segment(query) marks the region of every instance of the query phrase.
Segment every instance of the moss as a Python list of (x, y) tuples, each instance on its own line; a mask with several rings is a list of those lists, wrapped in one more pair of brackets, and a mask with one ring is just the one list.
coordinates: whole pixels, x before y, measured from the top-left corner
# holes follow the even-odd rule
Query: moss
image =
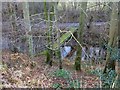
[(52, 66), (51, 53), (51, 52), (52, 51), (48, 50), (46, 52), (46, 62), (45, 63), (50, 65), (51, 66)]
[(75, 65), (74, 66), (76, 70), (81, 70), (81, 64), (79, 59), (81, 58), (77, 57), (75, 61)]
[(47, 49), (46, 54), (46, 63), (48, 63), (50, 59), (50, 55)]

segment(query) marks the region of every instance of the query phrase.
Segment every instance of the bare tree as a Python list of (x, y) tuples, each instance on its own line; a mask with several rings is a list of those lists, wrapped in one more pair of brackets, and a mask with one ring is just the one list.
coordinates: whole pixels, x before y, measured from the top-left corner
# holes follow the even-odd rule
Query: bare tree
[[(109, 38), (108, 47), (114, 48), (117, 44), (117, 40), (118, 26), (118, 15), (117, 4), (115, 1), (112, 6), (112, 10), (111, 17), (110, 25)], [(105, 69), (104, 70), (104, 74), (108, 68), (109, 69), (115, 70), (115, 60), (112, 60), (111, 58), (112, 54), (110, 50), (108, 48), (107, 52), (106, 61)]]
[[(81, 5), (80, 15), (79, 19), (79, 23), (78, 36), (77, 34), (78, 37), (77, 38), (80, 44), (82, 44), (83, 40), (82, 42), (83, 38), (82, 40), (84, 27), (85, 23), (85, 19), (86, 15), (85, 12), (86, 14), (87, 2), (82, 2)], [(77, 55), (75, 59), (75, 69), (77, 70), (81, 70), (81, 58), (82, 50), (82, 46), (81, 48), (78, 44), (77, 49)]]
[(33, 59), (33, 42), (32, 35), (29, 35), (27, 32), (31, 32), (31, 26), (29, 12), (29, 6), (28, 2), (24, 2), (22, 3), (23, 9), (24, 19), (25, 21), (26, 31), (27, 29), (26, 33), (26, 34), (28, 38), (29, 52), (30, 55)]
[(53, 15), (54, 9), (52, 2), (50, 6), (52, 7), (52, 8), (48, 10), (47, 9), (47, 4), (48, 3), (44, 2), (44, 10), (45, 18), (47, 22), (46, 23), (49, 29), (48, 29), (47, 33), (48, 39), (47, 38), (48, 46), (46, 56), (46, 63), (50, 65), (51, 67), (52, 65), (52, 58), (51, 60), (52, 56), (52, 52), (53, 54), (51, 47), (50, 43), (51, 43), (52, 32), (53, 28), (52, 26), (53, 22), (51, 22), (53, 18), (54, 14)]
[(58, 30), (57, 23), (57, 17), (58, 13), (57, 10), (57, 6), (58, 2), (55, 2), (54, 6), (54, 10), (55, 22), (56, 20), (55, 25), (56, 27), (55, 28), (57, 31), (57, 36), (58, 48), (58, 53), (59, 65), (59, 69), (62, 69), (62, 63), (61, 59), (60, 46), (60, 31)]

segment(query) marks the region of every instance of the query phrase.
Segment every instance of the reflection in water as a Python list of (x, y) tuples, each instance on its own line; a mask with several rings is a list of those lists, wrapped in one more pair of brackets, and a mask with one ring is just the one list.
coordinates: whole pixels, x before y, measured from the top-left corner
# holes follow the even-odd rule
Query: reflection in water
[(65, 47), (61, 47), (61, 52), (60, 50), (61, 54), (61, 57), (62, 59), (66, 57), (71, 50), (71, 47), (69, 46), (63, 46)]
[[(92, 60), (90, 59), (98, 60), (101, 59), (99, 58), (104, 59), (106, 52), (103, 48), (90, 46), (87, 50), (86, 47), (83, 47), (82, 50), (82, 58), (81, 59), (82, 61), (87, 60)], [(65, 47), (61, 47), (61, 56), (63, 60), (70, 52), (71, 50), (71, 47), (69, 46), (63, 46)], [(69, 58), (73, 60), (74, 60), (76, 55), (76, 52), (74, 52), (74, 54)], [(86, 54), (87, 54), (87, 55), (86, 56)], [(74, 58), (73, 59), (73, 57), (74, 57)]]

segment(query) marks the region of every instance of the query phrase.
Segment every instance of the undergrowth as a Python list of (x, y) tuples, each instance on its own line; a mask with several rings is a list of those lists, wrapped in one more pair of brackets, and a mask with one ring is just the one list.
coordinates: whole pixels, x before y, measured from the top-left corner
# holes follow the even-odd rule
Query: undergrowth
[[(69, 86), (65, 88), (80, 88), (80, 83), (78, 79), (73, 80), (73, 79), (70, 72), (66, 70), (62, 69), (58, 69), (60, 70), (57, 70), (52, 74), (56, 77), (60, 77), (66, 80), (68, 85)], [(56, 83), (51, 86), (54, 88), (61, 88), (62, 87), (62, 83)]]
[(102, 82), (102, 88), (112, 88), (113, 85), (115, 81), (115, 79), (117, 75), (115, 71), (116, 70), (112, 70), (110, 69), (106, 71), (108, 72), (104, 73), (103, 72), (101, 69), (96, 68), (95, 70), (91, 71), (91, 73), (97, 75)]

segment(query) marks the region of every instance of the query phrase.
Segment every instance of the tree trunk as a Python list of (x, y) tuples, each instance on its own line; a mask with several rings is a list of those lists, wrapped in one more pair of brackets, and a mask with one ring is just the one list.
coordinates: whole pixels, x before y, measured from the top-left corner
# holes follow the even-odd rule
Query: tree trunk
[[(48, 13), (46, 4), (47, 4), (45, 0), (44, 5), (44, 11), (45, 19), (48, 20)], [(50, 57), (49, 49), (47, 49), (46, 58), (46, 63), (48, 64), (51, 58)], [(48, 35), (47, 39), (48, 45), (50, 42), (49, 33), (49, 29), (47, 32), (47, 37)], [(48, 27), (48, 23), (46, 21), (46, 23)]]
[[(118, 20), (118, 15), (117, 11), (118, 13), (117, 9), (116, 5), (117, 7), (117, 3), (113, 3), (112, 7), (111, 20), (110, 25), (109, 38), (108, 47), (114, 48), (115, 47), (117, 43), (116, 44), (117, 40), (117, 36), (118, 24), (117, 18)], [(108, 49), (107, 50), (106, 63), (104, 70), (104, 74), (108, 68), (109, 69), (115, 70), (115, 60), (113, 60), (110, 58), (112, 55), (111, 51)]]
[[(80, 11), (80, 16), (79, 23), (78, 36), (77, 38), (80, 44), (82, 45), (83, 40), (82, 42), (82, 40), (84, 27), (85, 23), (85, 19), (86, 15), (85, 14), (87, 6), (87, 2), (82, 2), (81, 5), (82, 3), (81, 7), (82, 9)], [(81, 60), (82, 48), (79, 46), (77, 46), (77, 55), (75, 59), (75, 69), (77, 70), (81, 70)]]
[[(15, 53), (19, 52), (17, 44), (18, 43), (14, 40), (18, 39), (17, 38), (17, 30), (16, 19), (16, 15), (15, 4), (17, 3), (9, 2), (7, 4), (8, 7), (9, 17), (12, 17), (10, 18), (12, 22), (11, 21), (12, 26), (11, 24), (12, 28), (12, 34), (15, 36), (12, 37), (13, 41), (15, 41), (14, 43), (12, 41), (12, 44), (11, 51)], [(13, 47), (13, 48), (12, 49), (12, 47)]]
[(118, 54), (118, 61), (117, 64), (118, 62), (117, 75), (118, 75), (117, 79), (117, 83), (115, 87), (118, 88), (120, 88), (120, 2), (118, 2), (118, 21), (119, 19), (118, 24), (118, 51), (119, 49)]
[[(53, 18), (53, 14), (54, 10), (53, 6), (51, 3), (52, 9), (51, 11), (50, 8), (48, 12), (47, 9), (47, 5), (46, 7), (47, 3), (45, 1), (44, 3), (44, 7), (45, 19), (49, 22), (47, 23), (46, 23), (49, 28), (47, 32), (48, 40), (47, 38), (48, 42), (47, 55), (46, 54), (47, 59), (46, 57), (46, 63), (50, 65), (51, 67), (52, 65), (52, 59), (53, 53), (52, 55), (53, 51), (52, 53), (52, 48), (50, 44), (51, 44), (52, 30), (53, 29), (52, 26), (53, 22), (51, 22)], [(52, 10), (52, 14), (51, 12)]]
[[(23, 12), (24, 16), (23, 14), (24, 17), (26, 29), (29, 30), (26, 32), (31, 32), (31, 26), (30, 21), (29, 10), (29, 6), (28, 2), (24, 2), (22, 3), (23, 7)], [(32, 35), (27, 34), (28, 39), (29, 53), (30, 57), (33, 58), (33, 40)]]
[(14, 2), (12, 7), (12, 3), (9, 3), (8, 1), (9, 11), (9, 12), (12, 16), (12, 22), (13, 20), (12, 24), (13, 32), (16, 32), (17, 30), (16, 19), (16, 15), (15, 4)]
[(57, 32), (57, 37), (58, 49), (58, 53), (59, 65), (59, 69), (62, 69), (62, 63), (60, 50), (60, 31), (58, 30), (57, 23), (57, 13), (58, 15), (57, 10), (57, 6), (58, 2), (55, 2), (54, 6), (54, 10), (55, 22), (56, 20), (55, 25), (55, 29)]

